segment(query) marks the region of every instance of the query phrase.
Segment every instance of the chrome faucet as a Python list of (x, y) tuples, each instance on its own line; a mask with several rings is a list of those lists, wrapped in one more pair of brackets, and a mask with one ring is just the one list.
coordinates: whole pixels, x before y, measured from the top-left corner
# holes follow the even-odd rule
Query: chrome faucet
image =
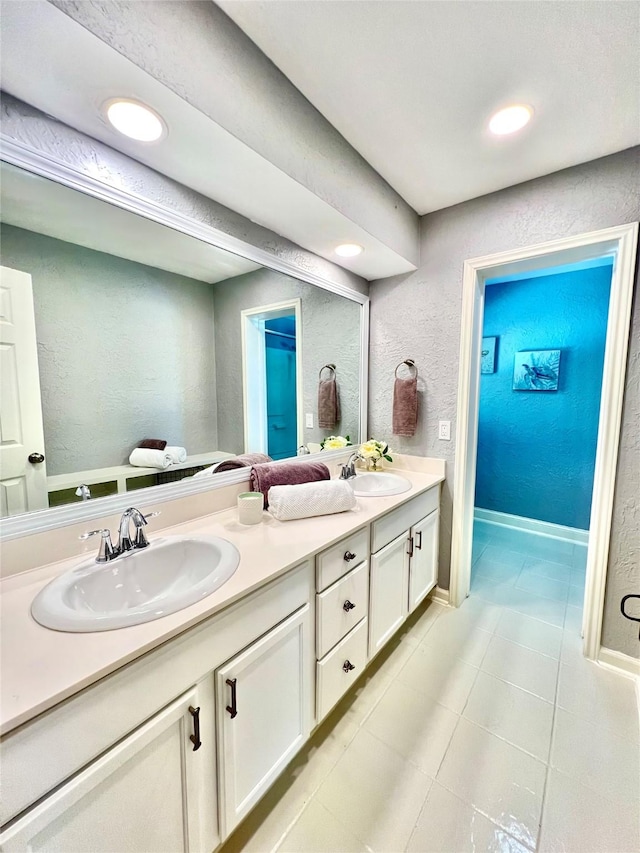
[(350, 456), (346, 464), (342, 466), (340, 475), (339, 479), (348, 480), (356, 477), (355, 463), (359, 456), (358, 452), (353, 452)]
[[(143, 529), (148, 524), (148, 519), (157, 516), (161, 512), (155, 512), (144, 515), (136, 507), (129, 507), (122, 515), (119, 525), (118, 543), (115, 547), (112, 543), (109, 529), (99, 529), (82, 534), (79, 538), (85, 540), (95, 535), (101, 535), (100, 548), (95, 561), (101, 563), (110, 561), (126, 553), (147, 547), (149, 543)], [(131, 538), (131, 522), (135, 529), (134, 539)]]

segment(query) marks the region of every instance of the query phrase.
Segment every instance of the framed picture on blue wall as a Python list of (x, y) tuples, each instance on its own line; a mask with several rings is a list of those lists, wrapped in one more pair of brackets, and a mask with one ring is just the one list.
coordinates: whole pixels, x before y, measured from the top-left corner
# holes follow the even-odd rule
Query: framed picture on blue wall
[(513, 390), (520, 391), (554, 391), (558, 389), (561, 349), (553, 350), (521, 351), (515, 354), (513, 382)]
[(497, 337), (484, 337), (482, 340), (481, 363), (481, 374), (490, 374), (495, 372), (495, 365), (496, 347)]

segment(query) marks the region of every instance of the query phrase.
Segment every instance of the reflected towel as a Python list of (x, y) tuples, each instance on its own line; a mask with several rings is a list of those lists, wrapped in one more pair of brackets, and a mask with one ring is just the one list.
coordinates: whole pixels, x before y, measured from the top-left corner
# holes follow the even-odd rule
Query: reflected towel
[(278, 485), (293, 485), (310, 482), (328, 480), (330, 479), (330, 472), (325, 464), (318, 462), (297, 462), (285, 463), (273, 462), (255, 465), (251, 468), (250, 482), (252, 491), (261, 491), (264, 496), (264, 507), (268, 508), (268, 495), (270, 487)]
[(170, 455), (173, 464), (184, 463), (187, 458), (187, 453), (186, 448), (179, 446), (167, 446), (164, 448), (164, 452)]
[(335, 376), (330, 377), (332, 378), (319, 380), (318, 393), (318, 427), (321, 429), (334, 429), (340, 418), (340, 414), (339, 393), (336, 381)]
[(283, 521), (342, 512), (353, 509), (356, 505), (356, 499), (352, 488), (347, 481), (339, 480), (331, 480), (320, 482), (311, 482), (295, 485), (278, 485), (272, 486), (269, 492), (269, 512), (278, 520)]
[(393, 400), (393, 434), (401, 436), (413, 436), (416, 430), (418, 409), (417, 376), (405, 379), (396, 378), (394, 383)]
[(143, 448), (136, 448), (130, 453), (129, 462), (132, 466), (160, 469), (161, 470), (167, 468), (172, 462), (172, 456), (163, 450), (159, 450)]
[(271, 461), (271, 457), (261, 453), (255, 453), (251, 454), (244, 454), (229, 458), (216, 463), (194, 474), (194, 478), (200, 478), (221, 472), (233, 470)]
[(167, 443), (165, 440), (144, 438), (139, 444), (138, 447), (144, 449), (166, 450)]

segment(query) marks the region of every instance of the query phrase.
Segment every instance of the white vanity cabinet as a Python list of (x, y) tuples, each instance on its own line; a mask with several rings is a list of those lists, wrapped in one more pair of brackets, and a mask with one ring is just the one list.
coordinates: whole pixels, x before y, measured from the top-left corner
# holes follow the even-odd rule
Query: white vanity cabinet
[(373, 657), (390, 638), (405, 620), (408, 614), (409, 544), (407, 533), (403, 532), (400, 536), (393, 540), (383, 548), (371, 556), (369, 634), (369, 656)]
[(411, 613), (436, 585), (438, 569), (439, 525), (439, 510), (434, 510), (426, 517), (410, 528), (409, 535), (410, 554), (409, 567), (409, 599), (407, 603)]
[(220, 786), (220, 817), (223, 838), (227, 836), (260, 798), (310, 735), (311, 725), (310, 702), (312, 691), (309, 651), (311, 647), (311, 608), (308, 604), (216, 671), (218, 750), (218, 771)]
[(214, 738), (213, 717), (205, 713), (198, 721), (199, 710), (213, 707), (213, 678), (209, 678), (188, 691), (28, 812), (2, 835), (2, 853), (25, 851), (53, 853), (138, 853), (145, 850), (193, 853), (212, 850), (218, 844), (215, 779), (212, 766), (212, 752), (199, 744), (211, 745)]

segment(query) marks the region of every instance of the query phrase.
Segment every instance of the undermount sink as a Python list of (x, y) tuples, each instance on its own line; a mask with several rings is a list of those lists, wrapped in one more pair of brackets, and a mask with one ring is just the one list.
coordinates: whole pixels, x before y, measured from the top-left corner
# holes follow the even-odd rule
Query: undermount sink
[(238, 550), (229, 542), (216, 536), (200, 535), (189, 537), (176, 536), (154, 539), (145, 549), (132, 551), (106, 563), (97, 563), (94, 559), (86, 560), (76, 568), (58, 577), (41, 590), (32, 603), (31, 612), (35, 620), (42, 625), (56, 630), (74, 632), (92, 632), (121, 628), (154, 620), (184, 608), (206, 597), (224, 584), (236, 571), (240, 558)]
[(391, 472), (373, 472), (358, 474), (354, 480), (350, 481), (356, 496), (367, 497), (375, 497), (390, 496), (402, 493), (408, 491), (411, 487), (410, 481), (399, 475), (392, 473)]

